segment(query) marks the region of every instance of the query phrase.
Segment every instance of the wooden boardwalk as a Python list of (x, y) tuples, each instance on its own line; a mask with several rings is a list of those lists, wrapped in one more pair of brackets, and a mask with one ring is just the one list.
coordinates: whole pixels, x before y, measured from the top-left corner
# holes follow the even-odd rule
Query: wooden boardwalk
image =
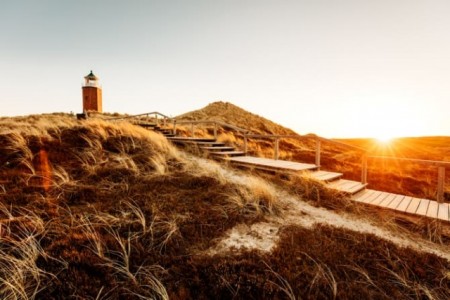
[(303, 171), (309, 176), (315, 179), (326, 182), (328, 187), (351, 195), (353, 201), (379, 207), (398, 211), (404, 213), (446, 221), (450, 222), (450, 204), (446, 203), (439, 203), (435, 201), (426, 199), (422, 199), (396, 194), (373, 190), (369, 189), (365, 189), (366, 185), (356, 181), (341, 179), (343, 174), (334, 172), (322, 171), (317, 170), (317, 166), (313, 164), (309, 164), (279, 160), (247, 156), (240, 156), (236, 157), (228, 157), (227, 160), (234, 164), (259, 169), (275, 171)]
[(426, 199), (422, 199), (396, 194), (367, 189), (357, 194), (352, 196), (352, 200), (362, 203), (399, 211), (405, 213), (413, 214), (446, 221), (450, 221), (450, 207), (449, 203), (439, 203), (435, 201)]
[(311, 164), (271, 159), (258, 157), (246, 156), (244, 152), (234, 150), (234, 147), (227, 147), (223, 142), (218, 142), (214, 139), (191, 138), (181, 137), (169, 137), (168, 139), (175, 143), (193, 143), (217, 158), (224, 159), (235, 165), (251, 168), (272, 171), (294, 173), (302, 172), (305, 175), (323, 182), (330, 188), (350, 195), (352, 200), (358, 203), (379, 207), (417, 216), (441, 220), (450, 222), (450, 203), (439, 203), (436, 201), (425, 199), (421, 199), (402, 195), (367, 189), (365, 184), (357, 181), (342, 179), (343, 174), (341, 173), (318, 170), (318, 166)]
[(302, 163), (264, 158), (248, 156), (239, 156), (237, 157), (228, 157), (227, 160), (234, 164), (247, 167), (252, 167), (258, 169), (268, 170), (272, 171), (307, 172), (308, 175), (313, 178), (322, 181), (327, 182), (327, 185), (331, 188), (345, 193), (352, 194), (356, 193), (364, 189), (366, 187), (362, 183), (355, 181), (340, 179), (343, 174), (334, 172), (323, 171), (319, 171), (317, 165)]

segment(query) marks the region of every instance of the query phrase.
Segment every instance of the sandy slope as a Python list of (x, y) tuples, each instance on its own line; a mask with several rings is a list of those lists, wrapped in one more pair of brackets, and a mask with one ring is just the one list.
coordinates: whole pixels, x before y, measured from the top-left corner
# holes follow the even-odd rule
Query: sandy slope
[(392, 232), (371, 223), (365, 219), (356, 217), (342, 212), (336, 213), (327, 209), (315, 207), (299, 199), (297, 199), (283, 192), (279, 192), (279, 198), (285, 205), (283, 211), (276, 217), (270, 217), (267, 221), (254, 224), (250, 226), (243, 224), (238, 225), (226, 232), (222, 240), (218, 242), (216, 247), (210, 250), (210, 254), (217, 254), (243, 248), (262, 250), (260, 251), (270, 252), (276, 244), (279, 239), (279, 232), (281, 227), (289, 225), (298, 225), (305, 228), (311, 228), (317, 224), (324, 224), (339, 228), (346, 229), (365, 234), (372, 234), (376, 236), (389, 241), (401, 247), (408, 247), (417, 251), (422, 252), (431, 253), (450, 261), (450, 251), (449, 247), (433, 243), (417, 237), (418, 236), (411, 237), (399, 232)]

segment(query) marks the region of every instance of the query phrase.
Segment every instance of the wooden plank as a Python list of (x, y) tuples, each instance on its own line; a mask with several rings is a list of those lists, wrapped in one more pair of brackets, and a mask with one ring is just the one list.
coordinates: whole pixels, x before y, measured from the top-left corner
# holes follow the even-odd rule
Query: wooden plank
[(403, 198), (401, 202), (397, 207), (396, 210), (398, 210), (404, 212), (406, 211), (408, 207), (412, 200), (412, 197), (409, 197), (407, 196)]
[(380, 196), (373, 200), (370, 204), (373, 205), (379, 206), (379, 205), (384, 199), (390, 195), (389, 193), (385, 192), (383, 192)]
[(196, 142), (194, 143), (193, 141), (194, 144), (203, 145), (219, 146), (225, 146), (225, 143), (219, 142)]
[(211, 152), (212, 155), (220, 155), (218, 156), (225, 155), (243, 155), (246, 153), (239, 151), (223, 151), (221, 152)]
[(215, 139), (205, 138), (200, 138), (182, 137), (167, 137), (167, 139), (171, 141), (184, 142), (216, 142), (216, 140)]
[(351, 182), (347, 182), (343, 187), (343, 189), (348, 190), (352, 190), (352, 189), (361, 185), (361, 183), (356, 181), (349, 181)]
[(341, 179), (340, 180), (332, 182), (328, 184), (330, 188), (341, 190), (345, 190), (349, 189), (358, 184), (360, 183), (358, 182), (349, 180)]
[(220, 146), (206, 146), (204, 147), (200, 147), (201, 149), (208, 150), (215, 150), (220, 151), (225, 150), (230, 151), (235, 149), (234, 147)]
[(362, 192), (355, 195), (352, 199), (357, 202), (361, 202), (364, 201), (365, 198), (370, 196), (372, 194), (376, 192), (373, 190), (366, 190)]
[(310, 176), (315, 179), (323, 181), (329, 181), (334, 180), (339, 178), (344, 174), (340, 173), (323, 171), (315, 171), (310, 173)]
[(339, 190), (340, 190), (340, 187), (345, 184), (345, 181), (343, 179), (339, 179), (339, 180), (328, 183), (327, 186), (332, 189)]
[(282, 161), (278, 161), (269, 159), (258, 158), (245, 156), (239, 156), (237, 157), (233, 157), (229, 159), (231, 162), (235, 162), (237, 163), (250, 165), (260, 169), (265, 169), (269, 168), (273, 170), (283, 170), (298, 171), (302, 171), (311, 170), (316, 168), (316, 166), (311, 164), (295, 163), (296, 162), (283, 163)]
[(437, 218), (438, 212), (438, 203), (435, 201), (430, 201), (426, 215), (427, 216), (433, 218)]
[(362, 190), (368, 185), (365, 184), (359, 183), (346, 191), (349, 192), (347, 193), (354, 194)]
[(428, 207), (430, 202), (430, 200), (425, 199), (421, 199), (420, 202), (419, 206), (415, 214), (422, 215), (426, 216), (427, 214)]
[(395, 194), (390, 193), (388, 196), (379, 203), (379, 206), (384, 207), (386, 207), (387, 208), (392, 201), (397, 195)]
[(407, 213), (410, 213), (415, 214), (418, 208), (420, 203), (420, 199), (416, 198), (412, 198), (411, 202), (406, 210)]
[(292, 162), (262, 158), (247, 156), (240, 157), (236, 157), (229, 160), (234, 161), (251, 164), (258, 166), (270, 167), (274, 168), (291, 170), (298, 171), (313, 169), (317, 168), (315, 165), (302, 163)]
[(347, 180), (341, 179), (340, 180), (332, 182), (328, 184), (330, 188), (341, 190), (344, 186), (348, 184)]
[(438, 213), (437, 218), (446, 221), (450, 221), (449, 216), (449, 204), (447, 203), (438, 203)]
[(361, 202), (369, 204), (370, 203), (376, 199), (376, 198), (380, 197), (383, 193), (379, 191), (375, 191), (375, 193), (374, 193), (368, 197), (366, 198), (362, 201)]
[(397, 207), (400, 203), (405, 197), (404, 195), (396, 195), (396, 196), (390, 203), (387, 207), (392, 209), (396, 209)]

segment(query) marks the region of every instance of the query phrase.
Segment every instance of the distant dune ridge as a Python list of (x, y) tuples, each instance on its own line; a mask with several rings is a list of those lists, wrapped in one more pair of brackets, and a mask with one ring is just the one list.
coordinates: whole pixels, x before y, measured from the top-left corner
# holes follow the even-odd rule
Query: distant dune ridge
[(259, 134), (275, 134), (284, 135), (297, 134), (292, 130), (275, 123), (272, 121), (260, 116), (247, 111), (231, 103), (219, 101), (218, 102), (214, 102), (201, 109), (192, 111), (178, 116), (177, 118), (185, 120), (216, 120), (225, 122)]
[[(321, 183), (303, 176), (236, 170), (178, 149), (160, 134), (124, 121), (110, 122), (95, 116), (87, 120), (78, 120), (68, 113), (0, 119), (0, 299), (347, 299), (450, 299), (450, 229), (448, 224), (407, 218), (390, 213), (354, 205), (343, 195), (328, 189)], [(201, 110), (185, 114), (182, 118), (217, 119), (260, 133), (293, 134), (290, 130), (228, 103), (216, 102)], [(357, 160), (347, 160), (355, 154), (324, 144), (324, 164), (358, 173)], [(283, 158), (303, 161), (313, 158), (313, 141), (290, 140), (280, 143)], [(252, 141), (253, 152), (271, 156), (271, 141)], [(241, 141), (233, 132), (221, 129), (218, 137), (239, 145)], [(211, 135), (207, 129), (197, 128), (196, 134)]]

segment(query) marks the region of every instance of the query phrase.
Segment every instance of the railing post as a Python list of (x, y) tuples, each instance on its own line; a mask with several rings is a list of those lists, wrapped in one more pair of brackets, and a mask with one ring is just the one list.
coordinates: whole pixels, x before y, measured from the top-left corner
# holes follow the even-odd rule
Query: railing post
[(176, 134), (176, 120), (173, 120), (173, 134), (177, 135)]
[(194, 130), (194, 123), (191, 123), (191, 131), (192, 137), (193, 139), (195, 135)]
[(319, 138), (316, 138), (316, 148), (315, 159), (315, 163), (318, 169), (320, 169), (321, 155), (321, 142)]
[(442, 203), (444, 200), (444, 193), (445, 175), (445, 167), (443, 166), (439, 166), (438, 169), (438, 182), (437, 195), (437, 199), (438, 203)]
[(361, 180), (362, 184), (367, 184), (367, 177), (368, 159), (367, 154), (364, 154), (362, 158), (362, 173)]
[(217, 139), (217, 124), (218, 123), (214, 122), (214, 139), (218, 140)]
[(154, 115), (156, 125), (158, 126), (159, 125), (158, 122), (158, 118), (156, 112)]
[(163, 126), (166, 127), (167, 122), (166, 117), (163, 117)]
[(247, 147), (248, 143), (247, 136), (244, 132), (244, 152), (246, 156), (247, 154)]
[(276, 138), (275, 141), (274, 157), (275, 160), (278, 160), (279, 156), (279, 138)]

